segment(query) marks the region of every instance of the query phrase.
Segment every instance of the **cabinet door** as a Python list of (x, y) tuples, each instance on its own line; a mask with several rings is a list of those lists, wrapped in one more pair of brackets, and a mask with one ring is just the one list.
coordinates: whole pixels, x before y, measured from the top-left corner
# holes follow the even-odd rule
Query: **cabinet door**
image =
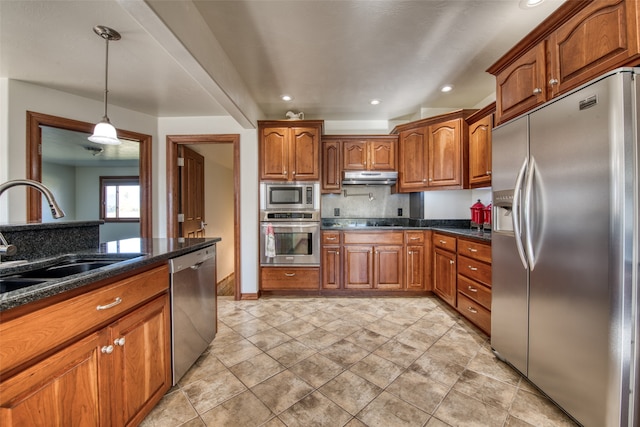
[(462, 137), (463, 119), (456, 119), (429, 126), (429, 176), (428, 183), (429, 187), (450, 186), (458, 186), (462, 185)]
[(402, 192), (415, 192), (422, 191), (427, 189), (428, 162), (428, 145), (426, 128), (423, 127), (400, 132), (399, 141), (398, 191)]
[(381, 289), (387, 289), (392, 290), (402, 289), (403, 283), (403, 246), (375, 246), (375, 265), (374, 288)]
[(322, 184), (321, 193), (339, 193), (341, 189), (341, 179), (340, 156), (340, 141), (323, 141), (322, 148)]
[(456, 306), (456, 254), (437, 248), (434, 248), (434, 292), (445, 301), (454, 307)]
[(295, 127), (291, 129), (291, 144), (289, 154), (290, 159), (289, 174), (289, 179), (295, 181), (313, 180), (318, 182), (319, 178), (319, 159), (320, 137), (318, 129), (313, 127)]
[(112, 425), (121, 426), (138, 424), (171, 386), (172, 380), (171, 365), (169, 298), (166, 293), (109, 326), (109, 332), (114, 348), (113, 354), (113, 370), (100, 374), (112, 379), (113, 400)]
[(547, 98), (546, 69), (546, 45), (544, 41), (519, 58), (512, 64), (496, 76), (496, 121), (501, 123), (545, 102)]
[(638, 54), (638, 36), (637, 17), (638, 1), (600, 0), (589, 5), (579, 12), (549, 36), (550, 70), (549, 83), (553, 97), (592, 79), (605, 72), (624, 64), (634, 55)]
[(289, 128), (283, 127), (277, 128), (264, 128), (261, 136), (260, 153), (260, 180), (287, 180), (289, 171), (288, 169), (289, 165)]
[(372, 246), (350, 246), (343, 246), (344, 258), (344, 279), (343, 284), (346, 289), (373, 289), (373, 250)]
[(321, 249), (322, 282), (322, 289), (339, 289), (341, 284), (341, 272), (342, 270), (340, 252), (340, 246), (323, 246)]
[(369, 170), (396, 170), (395, 151), (395, 145), (394, 141), (378, 141), (374, 140), (369, 142), (368, 146), (369, 158)]
[(407, 290), (424, 290), (426, 281), (425, 268), (425, 249), (423, 245), (407, 245), (406, 262), (406, 286)]
[(343, 141), (343, 170), (367, 170), (367, 141)]
[(469, 126), (469, 183), (471, 187), (491, 186), (492, 157), (492, 137), (493, 115), (489, 115)]
[(100, 408), (100, 403), (109, 404), (108, 388), (99, 383), (98, 378), (101, 346), (109, 341), (103, 332), (93, 334), (69, 346), (14, 376), (0, 383), (0, 426), (87, 426), (110, 425), (108, 411)]

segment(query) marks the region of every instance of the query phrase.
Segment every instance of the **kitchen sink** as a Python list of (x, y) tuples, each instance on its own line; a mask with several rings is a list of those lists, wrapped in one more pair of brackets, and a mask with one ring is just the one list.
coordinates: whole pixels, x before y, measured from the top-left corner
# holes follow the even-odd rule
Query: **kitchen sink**
[(10, 292), (16, 290), (31, 286), (45, 282), (47, 280), (41, 279), (30, 278), (16, 277), (10, 277), (8, 278), (0, 278), (0, 293)]
[(26, 272), (19, 275), (24, 278), (60, 278), (84, 272), (86, 272), (122, 261), (123, 260), (93, 260), (87, 261), (78, 260), (74, 261), (68, 261), (60, 264)]

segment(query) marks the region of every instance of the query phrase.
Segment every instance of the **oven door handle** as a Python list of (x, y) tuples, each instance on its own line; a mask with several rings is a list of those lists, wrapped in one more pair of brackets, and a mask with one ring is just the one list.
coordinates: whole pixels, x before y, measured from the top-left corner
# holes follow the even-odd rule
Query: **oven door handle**
[[(304, 228), (315, 228), (319, 227), (319, 224), (315, 223), (311, 224), (307, 223), (303, 223), (297, 224), (299, 223), (291, 224), (273, 224), (274, 223), (271, 224), (273, 228), (299, 228), (297, 227)], [(263, 228), (267, 226), (263, 224)]]

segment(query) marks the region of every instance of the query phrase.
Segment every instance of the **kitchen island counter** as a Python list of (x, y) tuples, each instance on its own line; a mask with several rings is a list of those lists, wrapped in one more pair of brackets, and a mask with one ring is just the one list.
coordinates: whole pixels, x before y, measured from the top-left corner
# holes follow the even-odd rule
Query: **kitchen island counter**
[(96, 249), (83, 250), (30, 261), (24, 264), (11, 264), (4, 267), (0, 266), (0, 279), (21, 274), (34, 269), (47, 267), (68, 259), (90, 258), (98, 260), (103, 259), (107, 260), (115, 258), (124, 260), (89, 271), (55, 279), (48, 279), (42, 283), (7, 292), (0, 293), (0, 313), (31, 303), (62, 294), (62, 293), (87, 287), (97, 282), (125, 275), (147, 267), (161, 264), (172, 258), (210, 246), (222, 240), (217, 237), (211, 238), (188, 239), (168, 238), (135, 238), (108, 242), (99, 245)]

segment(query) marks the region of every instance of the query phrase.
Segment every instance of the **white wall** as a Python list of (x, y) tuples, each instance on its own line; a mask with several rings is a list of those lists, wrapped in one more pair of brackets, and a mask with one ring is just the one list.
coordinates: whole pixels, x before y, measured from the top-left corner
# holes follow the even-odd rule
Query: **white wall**
[[(161, 146), (154, 154), (154, 164), (166, 165), (166, 135), (206, 134), (240, 134), (240, 215), (241, 269), (241, 293), (256, 293), (258, 289), (258, 182), (258, 154), (257, 131), (244, 129), (240, 126), (230, 117), (173, 117), (171, 118), (158, 118), (158, 134), (161, 141)], [(166, 203), (167, 199), (166, 178), (158, 186), (159, 195), (158, 202), (162, 208), (157, 213), (159, 218), (158, 222), (164, 226), (159, 232), (158, 236), (162, 237), (166, 236)]]
[[(8, 80), (0, 85), (1, 103), (7, 107), (0, 115), (6, 122), (6, 138), (4, 130), (0, 136), (0, 149), (3, 155), (0, 159), (0, 166), (2, 182), (11, 179), (24, 179), (26, 175), (26, 112), (30, 111), (94, 123), (101, 119), (104, 109), (103, 100), (92, 100), (67, 93), (15, 80)], [(155, 117), (111, 105), (109, 105), (109, 116), (113, 124), (118, 128), (151, 135), (153, 139), (152, 151), (156, 153), (159, 149), (156, 129), (157, 121)], [(0, 222), (24, 222), (26, 218), (26, 190), (18, 188), (11, 188), (0, 199)], [(152, 185), (153, 190), (153, 211), (157, 212), (158, 208), (157, 183), (159, 174), (164, 174), (164, 167), (160, 169), (155, 161), (152, 167), (153, 174)], [(154, 234), (158, 229), (158, 221), (154, 216), (153, 220)]]
[[(63, 210), (65, 214), (65, 220), (76, 220), (76, 202), (75, 167), (56, 164), (48, 162), (42, 162), (42, 181), (51, 191), (54, 195), (57, 203)], [(42, 195), (42, 222), (52, 222), (57, 221), (52, 215), (46, 198)]]
[(464, 190), (450, 190), (428, 191), (424, 192), (424, 219), (458, 219), (471, 220), (470, 208), (479, 198), (485, 206), (491, 202), (491, 188), (486, 189)]

